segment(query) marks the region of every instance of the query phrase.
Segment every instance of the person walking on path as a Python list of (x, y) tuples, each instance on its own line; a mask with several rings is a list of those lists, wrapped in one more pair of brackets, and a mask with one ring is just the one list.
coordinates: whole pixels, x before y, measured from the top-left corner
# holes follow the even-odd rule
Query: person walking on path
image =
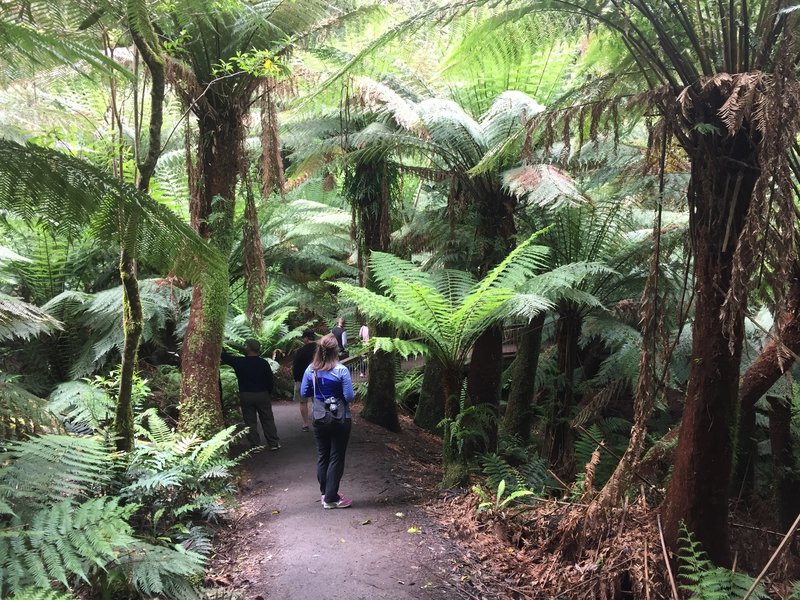
[(245, 356), (234, 356), (226, 352), (221, 354), (221, 362), (233, 368), (237, 378), (243, 419), (247, 429), (247, 439), (252, 447), (260, 446), (261, 442), (256, 421), (260, 420), (267, 444), (271, 450), (278, 450), (280, 445), (271, 404), (271, 395), (273, 391), (273, 374), (268, 362), (260, 356), (260, 343), (254, 339), (247, 339), (244, 344)]
[(307, 329), (302, 332), (303, 347), (296, 351), (293, 361), (294, 397), (294, 401), (299, 403), (302, 422), (302, 431), (309, 432), (308, 402), (309, 398), (301, 394), (301, 384), (305, 371), (312, 361), (317, 347), (315, 340), (315, 334), (311, 329)]
[[(370, 334), (368, 325), (365, 323), (361, 325), (359, 332), (359, 337), (361, 341), (362, 346), (367, 345), (370, 339)], [(361, 377), (365, 377), (367, 372), (368, 366), (368, 360), (362, 351), (361, 357), (359, 363), (359, 373)]]
[(344, 328), (345, 318), (340, 316), (337, 321), (337, 325), (332, 328), (331, 332), (336, 338), (338, 346), (338, 353), (341, 358), (346, 358), (348, 354), (347, 343), (347, 334)]
[[(322, 505), (324, 509), (346, 508), (352, 505), (352, 501), (339, 493), (340, 482), (344, 471), (345, 456), (352, 426), (352, 416), (350, 410), (350, 405), (354, 398), (354, 394), (350, 372), (338, 359), (338, 342), (334, 334), (328, 334), (321, 339), (312, 362), (305, 371), (301, 387), (301, 395), (312, 396), (313, 427), (318, 449), (317, 476), (320, 487)], [(342, 419), (334, 418), (341, 415)]]

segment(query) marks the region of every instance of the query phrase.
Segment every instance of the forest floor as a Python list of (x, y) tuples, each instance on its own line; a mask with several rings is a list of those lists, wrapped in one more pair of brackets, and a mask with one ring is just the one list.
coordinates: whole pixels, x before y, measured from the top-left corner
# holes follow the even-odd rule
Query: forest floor
[(244, 460), (237, 510), (218, 532), (214, 564), (209, 577), (211, 583), (223, 586), (247, 600), (329, 599), (340, 598), (349, 600), (410, 599), (439, 600), (476, 597), (463, 590), (462, 582), (468, 580), (460, 551), (447, 536), (446, 528), (438, 523), (432, 507), (439, 498), (436, 486), (440, 479), (440, 442), (405, 419), (402, 433), (394, 434), (355, 417), (341, 490), (354, 501), (349, 509), (323, 510), (315, 474), (316, 448), (313, 433), (301, 431), (301, 421), (297, 404), (281, 401), (272, 403), (282, 447), (277, 451), (260, 450)]

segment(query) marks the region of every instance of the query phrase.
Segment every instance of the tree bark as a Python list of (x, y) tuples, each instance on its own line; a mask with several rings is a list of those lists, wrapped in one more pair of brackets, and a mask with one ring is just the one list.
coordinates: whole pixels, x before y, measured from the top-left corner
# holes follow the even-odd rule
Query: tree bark
[[(367, 162), (357, 162), (348, 174), (345, 185), (352, 204), (353, 220), (357, 225), (356, 238), (359, 263), (363, 268), (360, 277), (364, 286), (371, 288), (372, 284), (367, 267), (369, 256), (374, 251), (387, 252), (390, 244), (392, 191), (398, 174), (384, 159)], [(379, 350), (370, 359), (368, 391), (361, 414), (365, 419), (395, 432), (401, 431), (396, 402), (395, 377), (395, 356)], [(389, 327), (373, 325), (374, 329), (380, 335), (390, 335), (394, 332)]]
[(468, 462), (478, 454), (495, 451), (497, 446), (498, 420), (502, 380), (502, 343), (503, 331), (500, 325), (491, 326), (479, 336), (473, 348), (468, 375), (466, 399), (468, 406), (476, 406), (484, 405), (495, 414), (491, 421), (485, 442), (479, 438), (474, 438), (464, 446), (465, 458)]
[(417, 426), (433, 432), (441, 433), (439, 425), (444, 417), (445, 412), (444, 407), (445, 399), (442, 382), (444, 368), (441, 362), (432, 355), (426, 361), (419, 401), (414, 418), (414, 422)]
[(443, 441), (443, 479), (442, 484), (444, 488), (461, 487), (468, 483), (469, 475), (468, 467), (464, 459), (464, 453), (459, 450), (457, 437), (453, 432), (455, 423), (460, 413), (460, 396), (463, 379), (461, 365), (448, 365), (443, 370), (442, 384), (445, 400), (445, 417), (449, 423), (445, 429)]
[(697, 135), (698, 148), (693, 154), (688, 197), (691, 216), (690, 231), (694, 259), (695, 305), (691, 367), (673, 474), (664, 503), (665, 537), (671, 550), (677, 552), (679, 525), (683, 522), (702, 544), (712, 561), (719, 565), (729, 565), (728, 492), (732, 464), (733, 442), (731, 434), (736, 409), (746, 297), (731, 317), (733, 324), (730, 340), (721, 321), (723, 306), (730, 284), (736, 246), (744, 225), (757, 175), (756, 169), (741, 169), (740, 164), (755, 164), (751, 142), (742, 132), (735, 137), (722, 139), (717, 135)]
[(745, 497), (750, 497), (753, 487), (753, 475), (752, 460), (755, 450), (756, 404), (769, 390), (794, 364), (796, 354), (800, 353), (800, 299), (800, 265), (795, 265), (785, 312), (780, 326), (775, 334), (779, 339), (771, 337), (761, 353), (742, 376), (739, 391), (739, 417), (737, 435), (737, 450), (732, 493), (737, 496), (741, 493)]
[(504, 418), (504, 426), (506, 433), (519, 438), (525, 446), (530, 442), (531, 430), (533, 423), (533, 402), (536, 389), (535, 383), (541, 346), (542, 332), (546, 313), (542, 313), (523, 329), (515, 360), (512, 367), (512, 378), (508, 401)]
[(568, 479), (575, 473), (574, 438), (570, 420), (575, 401), (574, 378), (578, 363), (578, 346), (583, 320), (576, 307), (568, 304), (559, 308), (556, 326), (557, 368), (563, 380), (555, 398), (547, 426), (546, 445), (549, 449), (550, 462), (558, 472)]
[[(379, 351), (370, 356), (368, 379), (368, 389), (363, 408), (360, 414), (364, 419), (394, 432), (399, 432), (401, 428), (399, 421), (396, 404), (395, 381), (396, 365), (395, 356), (391, 353)], [(385, 335), (390, 332), (388, 328), (384, 326), (375, 328), (378, 335)]]
[[(228, 266), (222, 270), (199, 277), (194, 285), (188, 325), (182, 348), (181, 365), (182, 372), (179, 429), (183, 433), (193, 433), (207, 438), (220, 430), (223, 424), (218, 382), (223, 333), (229, 299)], [(242, 156), (244, 107), (221, 102), (215, 108), (198, 115), (200, 176), (200, 189), (193, 193), (190, 206), (191, 220), (196, 230), (225, 256), (229, 255), (233, 244), (234, 234), (233, 226), (235, 202), (235, 191)]]
[(797, 475), (796, 463), (794, 459), (793, 444), (791, 432), (792, 410), (792, 403), (791, 398), (780, 398), (768, 396), (770, 407), (769, 429), (775, 488), (775, 497), (780, 525), (782, 530), (788, 529), (792, 524), (800, 510), (800, 479)]

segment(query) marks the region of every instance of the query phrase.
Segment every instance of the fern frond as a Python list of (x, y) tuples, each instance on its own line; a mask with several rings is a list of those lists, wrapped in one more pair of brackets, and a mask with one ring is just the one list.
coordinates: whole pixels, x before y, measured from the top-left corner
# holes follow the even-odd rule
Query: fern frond
[(26, 340), (43, 333), (49, 333), (62, 327), (58, 321), (41, 309), (31, 304), (9, 296), (0, 292), (0, 340), (15, 338)]
[(23, 146), (7, 140), (0, 140), (0, 195), (5, 209), (32, 223), (43, 214), (56, 232), (64, 232), (71, 228), (88, 226), (96, 237), (107, 240), (121, 239), (131, 254), (165, 272), (171, 271), (190, 280), (206, 271), (201, 266), (222, 268), (223, 258), (205, 243), (192, 229), (168, 209), (137, 190), (79, 159), (62, 153), (30, 145)]
[[(0, 498), (5, 499), (18, 513), (31, 504), (31, 498), (35, 499), (33, 506), (61, 500), (76, 501), (88, 490), (95, 487), (101, 487), (109, 482), (111, 462), (107, 451), (97, 439), (59, 435), (43, 435), (20, 442), (13, 442), (7, 445), (7, 449), (0, 454)], [(18, 481), (25, 481), (25, 487), (17, 487)]]
[(51, 411), (47, 409), (46, 401), (28, 392), (21, 387), (10, 382), (0, 381), (0, 441), (14, 439), (21, 439), (29, 435), (41, 433), (45, 430), (57, 433), (60, 429), (60, 424)]

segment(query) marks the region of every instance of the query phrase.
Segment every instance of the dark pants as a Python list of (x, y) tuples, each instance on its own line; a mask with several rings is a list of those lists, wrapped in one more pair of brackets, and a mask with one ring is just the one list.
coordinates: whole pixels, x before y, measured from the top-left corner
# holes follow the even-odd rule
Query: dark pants
[(341, 423), (335, 423), (325, 426), (314, 425), (314, 432), (317, 444), (318, 452), (317, 477), (320, 485), (320, 493), (323, 494), (327, 503), (333, 503), (339, 501), (339, 486), (344, 470), (345, 456), (351, 430), (352, 420), (346, 419)]
[(272, 447), (278, 446), (279, 442), (272, 409), (270, 394), (266, 392), (240, 392), (241, 408), (244, 422), (247, 427), (247, 438), (251, 445), (260, 445), (260, 438), (257, 426), (257, 419), (259, 419), (268, 445)]

